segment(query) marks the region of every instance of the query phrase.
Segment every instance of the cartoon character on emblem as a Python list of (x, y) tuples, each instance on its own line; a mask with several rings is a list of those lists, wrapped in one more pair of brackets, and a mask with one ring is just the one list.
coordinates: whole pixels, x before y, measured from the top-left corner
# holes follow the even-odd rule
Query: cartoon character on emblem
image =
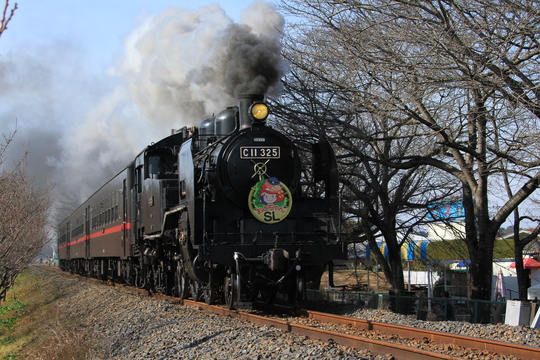
[(267, 179), (261, 178), (251, 190), (249, 197), (249, 209), (256, 219), (262, 222), (272, 224), (283, 220), (290, 212), (292, 204), (292, 197), (290, 192), (286, 185), (280, 182), (277, 178), (273, 177)]
[(279, 203), (283, 201), (285, 197), (283, 190), (278, 179), (274, 177), (268, 179), (262, 184), (261, 189), (259, 195), (261, 203), (266, 205), (270, 204)]

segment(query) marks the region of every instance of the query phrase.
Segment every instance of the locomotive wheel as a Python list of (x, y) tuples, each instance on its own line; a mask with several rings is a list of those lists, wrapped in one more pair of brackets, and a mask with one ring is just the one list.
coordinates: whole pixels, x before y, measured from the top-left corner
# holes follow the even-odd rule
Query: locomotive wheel
[(212, 284), (208, 284), (208, 285), (204, 287), (202, 291), (203, 293), (204, 300), (206, 304), (211, 305), (215, 304), (217, 298), (217, 294), (218, 292), (215, 286), (212, 286)]
[(267, 305), (272, 304), (275, 302), (277, 293), (277, 289), (271, 288), (269, 289), (260, 290), (260, 297), (262, 302)]
[(178, 263), (176, 268), (175, 277), (176, 294), (179, 298), (184, 299), (188, 298), (190, 293), (189, 279), (185, 273), (183, 266), (179, 263)]
[(138, 288), (142, 289), (146, 287), (146, 283), (143, 269), (139, 267), (138, 267), (136, 268), (135, 269), (135, 284)]
[(229, 310), (233, 310), (235, 307), (235, 301), (237, 296), (238, 286), (236, 274), (231, 270), (229, 270), (227, 275), (224, 280), (224, 290), (225, 304)]
[(158, 292), (162, 293), (166, 293), (167, 292), (167, 288), (166, 284), (167, 284), (166, 274), (163, 268), (162, 264), (159, 265), (153, 268), (153, 272), (152, 270), (153, 276), (152, 282), (154, 285), (154, 289)]
[(297, 272), (295, 280), (291, 281), (289, 289), (287, 292), (289, 306), (293, 307), (297, 307), (297, 302), (304, 300), (306, 296), (305, 279), (303, 273)]
[(192, 298), (195, 301), (201, 301), (203, 296), (203, 293), (200, 285), (198, 281), (192, 280), (190, 285)]
[(285, 294), (286, 296), (285, 298), (287, 305), (293, 308), (296, 307), (298, 299), (299, 299), (298, 282), (297, 284), (296, 279), (292, 279), (292, 280), (288, 282), (288, 287)]
[(297, 275), (297, 300), (301, 301), (306, 300), (307, 296), (307, 291), (305, 281), (305, 277), (303, 273), (298, 272)]

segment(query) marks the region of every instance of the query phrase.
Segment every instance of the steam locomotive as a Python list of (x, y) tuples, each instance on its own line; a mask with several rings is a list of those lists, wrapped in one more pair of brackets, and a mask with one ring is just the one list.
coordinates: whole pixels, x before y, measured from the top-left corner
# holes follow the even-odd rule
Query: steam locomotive
[(344, 258), (344, 247), (339, 235), (340, 223), (336, 157), (327, 141), (295, 144), (282, 134), (266, 125), (269, 110), (262, 95), (240, 96), (237, 106), (227, 108), (214, 117), (204, 120), (199, 127), (185, 127), (146, 148), (125, 168), (96, 192), (58, 226), (58, 243), (59, 265), (62, 270), (93, 277), (126, 283), (137, 287), (213, 304), (222, 300), (230, 309), (245, 306), (256, 300), (272, 303), (279, 297), (292, 305), (304, 298), (307, 286), (312, 283), (318, 283), (325, 268), (334, 260)]

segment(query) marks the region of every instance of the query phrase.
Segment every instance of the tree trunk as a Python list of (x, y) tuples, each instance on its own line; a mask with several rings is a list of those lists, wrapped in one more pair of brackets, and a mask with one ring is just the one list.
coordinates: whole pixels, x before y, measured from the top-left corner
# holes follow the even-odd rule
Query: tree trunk
[(404, 285), (403, 266), (401, 256), (401, 245), (398, 241), (395, 229), (395, 223), (392, 227), (388, 227), (383, 233), (388, 250), (388, 266), (385, 270), (385, 275), (391, 286), (395, 294), (400, 295), (404, 290)]

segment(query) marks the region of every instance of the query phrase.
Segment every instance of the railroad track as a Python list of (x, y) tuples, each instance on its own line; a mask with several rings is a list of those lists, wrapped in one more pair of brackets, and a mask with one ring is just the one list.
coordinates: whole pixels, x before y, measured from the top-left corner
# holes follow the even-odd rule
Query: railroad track
[[(540, 359), (540, 348), (468, 337), (401, 326), (357, 319), (307, 310), (296, 310), (299, 316), (325, 323), (344, 326), (348, 329), (358, 330), (376, 332), (393, 335), (397, 337), (445, 345), (458, 346), (465, 349), (472, 349), (502, 355), (514, 356), (520, 359)], [(397, 359), (460, 359), (460, 357), (454, 357), (434, 352), (379, 340), (374, 340), (361, 336), (307, 326), (295, 323), (235, 310), (231, 311), (219, 306), (215, 306), (189, 300), (184, 300), (185, 305), (197, 306), (213, 313), (235, 317), (263, 326), (273, 326), (282, 330), (300, 334), (311, 338), (335, 343), (360, 349), (365, 349), (377, 354), (391, 354)]]
[(301, 310), (304, 316), (325, 322), (344, 325), (359, 329), (384, 333), (406, 338), (411, 338), (423, 341), (428, 341), (439, 344), (458, 346), (464, 348), (486, 351), (501, 355), (515, 356), (521, 359), (538, 359), (540, 356), (540, 349), (528, 346), (469, 337), (427, 330), (370, 321), (304, 310)]
[[(440, 351), (431, 351), (419, 348), (419, 344), (440, 344), (446, 347), (463, 348), (466, 354), (468, 349), (473, 349), (487, 357), (491, 354), (513, 356), (519, 359), (540, 359), (540, 348), (457, 335), (364, 320), (307, 310), (295, 310), (296, 315), (290, 321), (270, 316), (262, 316), (251, 312), (239, 310), (228, 310), (223, 306), (209, 305), (205, 303), (181, 299), (119, 284), (113, 284), (118, 288), (129, 292), (152, 296), (167, 301), (197, 307), (213, 313), (240, 319), (262, 326), (272, 326), (279, 329), (327, 342), (331, 342), (359, 349), (367, 350), (376, 354), (392, 354), (395, 359), (411, 360), (432, 359), (462, 359), (468, 356), (452, 356), (444, 354)], [(312, 324), (306, 325), (298, 323), (298, 319), (308, 319), (312, 321), (339, 327), (329, 330)], [(366, 332), (386, 334), (393, 339), (389, 341), (385, 340), (377, 340), (366, 337)], [(407, 346), (401, 344), (411, 343), (410, 339), (416, 340), (417, 345)], [(101, 280), (91, 279), (99, 282), (106, 283)]]

